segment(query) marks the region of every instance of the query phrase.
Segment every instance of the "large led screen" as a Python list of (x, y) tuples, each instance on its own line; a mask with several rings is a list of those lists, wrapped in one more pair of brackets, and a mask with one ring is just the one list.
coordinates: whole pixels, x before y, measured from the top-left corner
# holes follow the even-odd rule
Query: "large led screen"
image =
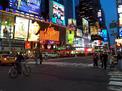
[(38, 33), (40, 30), (40, 26), (39, 22), (32, 20), (30, 20), (30, 22), (29, 26), (30, 24), (29, 29), (29, 33), (28, 40), (31, 41), (38, 41), (39, 39), (39, 33)]
[(1, 26), (0, 27), (1, 27), (0, 36), (1, 38), (5, 37), (3, 38), (13, 38), (13, 34), (14, 22), (14, 16), (9, 14), (9, 15), (5, 13), (1, 13), (3, 14), (0, 14), (0, 22)]
[(36, 14), (40, 14), (40, 8), (41, 0), (10, 0), (9, 5), (10, 7), (16, 9), (26, 12)]
[(105, 29), (104, 29), (99, 33), (101, 37), (102, 37), (104, 42), (107, 42), (108, 40), (107, 30)]
[[(65, 21), (64, 10), (64, 6), (54, 1), (53, 2), (53, 7), (52, 14), (53, 12), (52, 18), (52, 22), (60, 25), (65, 25)], [(51, 10), (50, 11), (51, 13)]]
[(82, 35), (82, 30), (78, 29), (77, 30), (76, 34), (78, 37), (82, 37), (83, 33)]
[(76, 47), (83, 47), (83, 45), (82, 38), (75, 38), (73, 46)]
[(119, 31), (119, 36), (122, 37), (122, 28), (120, 28)]
[(83, 31), (83, 33), (89, 33), (89, 26), (88, 21), (84, 18), (82, 18)]
[(67, 30), (67, 43), (69, 44), (73, 44), (74, 42), (74, 38), (75, 32), (72, 30)]
[(83, 47), (91, 47), (91, 43), (90, 42), (91, 38), (90, 34), (84, 34), (83, 37), (83, 41), (82, 39), (83, 43)]
[(69, 19), (68, 20), (68, 25), (76, 25), (76, 19), (71, 19), (73, 18)]
[(41, 41), (50, 40), (55, 41), (59, 41), (59, 31), (57, 31), (53, 28), (55, 27), (49, 27), (43, 31), (40, 31), (40, 39)]
[(29, 20), (21, 17), (16, 17), (15, 31), (15, 33), (14, 37), (17, 38), (27, 39), (28, 30), (28, 26)]
[(119, 25), (121, 28), (122, 24), (122, 14), (119, 14)]

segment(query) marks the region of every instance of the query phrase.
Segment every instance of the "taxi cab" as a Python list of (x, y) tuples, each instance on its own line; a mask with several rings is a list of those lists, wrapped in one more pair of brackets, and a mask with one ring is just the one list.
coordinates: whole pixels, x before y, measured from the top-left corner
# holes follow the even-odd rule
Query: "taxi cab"
[(12, 55), (8, 54), (0, 54), (0, 64), (11, 64), (15, 63), (16, 58)]

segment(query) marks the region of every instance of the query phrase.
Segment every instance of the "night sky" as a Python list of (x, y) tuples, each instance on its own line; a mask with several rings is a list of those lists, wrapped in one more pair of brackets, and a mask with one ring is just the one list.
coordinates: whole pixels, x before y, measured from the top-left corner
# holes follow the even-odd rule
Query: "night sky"
[(103, 9), (105, 14), (105, 18), (106, 26), (107, 27), (110, 38), (110, 40), (113, 40), (109, 42), (111, 43), (109, 44), (113, 45), (115, 43), (114, 40), (115, 37), (111, 36), (111, 31), (117, 32), (118, 31), (117, 28), (110, 29), (109, 26), (109, 25), (113, 20), (117, 22), (118, 21), (117, 10), (116, 0), (100, 0), (101, 4), (101, 6)]

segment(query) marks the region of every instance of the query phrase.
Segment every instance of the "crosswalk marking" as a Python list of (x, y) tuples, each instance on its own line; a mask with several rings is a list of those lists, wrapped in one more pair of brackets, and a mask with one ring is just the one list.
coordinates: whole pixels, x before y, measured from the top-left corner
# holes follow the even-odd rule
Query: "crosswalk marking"
[(53, 65), (62, 66), (75, 67), (92, 67), (93, 65), (94, 64), (89, 64), (77, 63), (72, 63), (60, 62), (43, 62), (43, 64), (48, 64)]
[(122, 79), (120, 78), (116, 78), (112, 77), (108, 80), (115, 81), (122, 81)]
[(108, 89), (115, 91), (122, 91), (122, 72), (118, 71), (111, 71), (113, 72), (109, 72), (108, 75), (110, 76), (108, 85)]
[(118, 86), (122, 86), (122, 82), (114, 81), (110, 81), (109, 84), (110, 85)]

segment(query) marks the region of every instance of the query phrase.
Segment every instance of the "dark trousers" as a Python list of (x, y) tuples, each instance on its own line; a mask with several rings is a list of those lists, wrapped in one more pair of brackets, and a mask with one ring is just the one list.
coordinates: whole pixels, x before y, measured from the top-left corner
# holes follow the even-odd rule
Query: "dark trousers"
[(20, 74), (21, 74), (22, 66), (21, 68), (21, 63), (16, 63), (17, 72)]
[(104, 67), (105, 70), (107, 67), (107, 61), (105, 60), (103, 61)]
[(98, 67), (98, 61), (97, 60), (93, 60), (94, 64), (93, 63), (94, 67)]

